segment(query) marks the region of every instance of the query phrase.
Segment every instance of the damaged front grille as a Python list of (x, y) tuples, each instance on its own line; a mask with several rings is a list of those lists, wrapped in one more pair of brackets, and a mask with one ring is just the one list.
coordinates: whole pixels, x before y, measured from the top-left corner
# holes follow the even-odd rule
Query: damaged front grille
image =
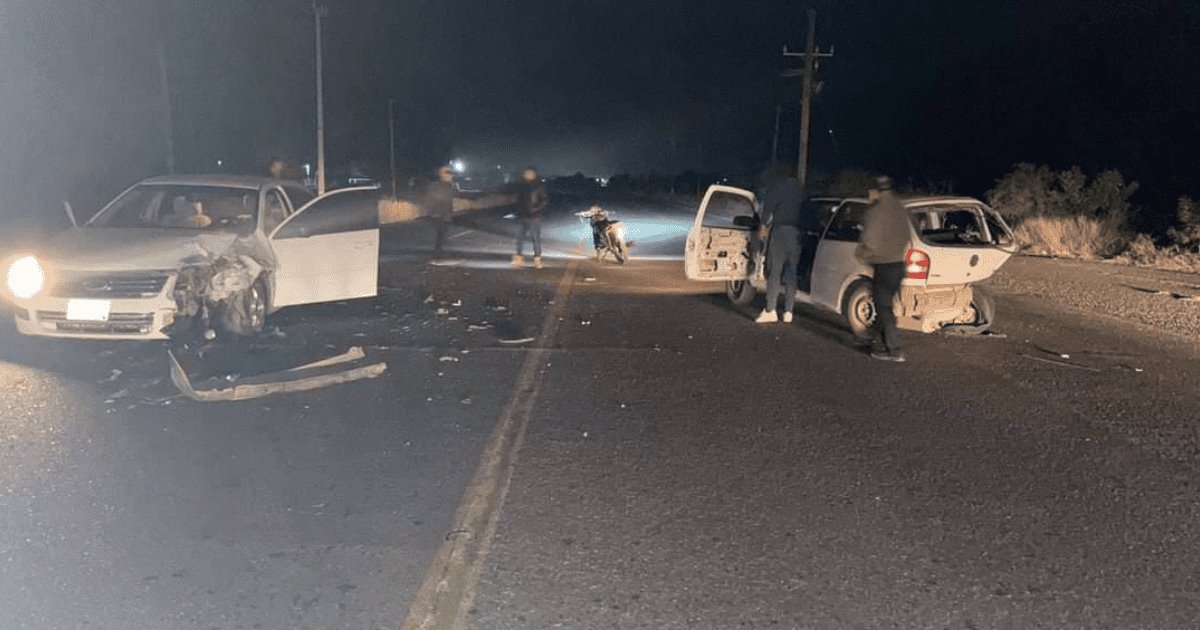
[(154, 314), (140, 314), (114, 313), (110, 315), (108, 320), (103, 322), (81, 321), (74, 321), (68, 320), (65, 312), (47, 311), (37, 311), (37, 317), (41, 323), (54, 325), (58, 331), (100, 334), (145, 334), (150, 332), (154, 322)]
[(49, 292), (53, 297), (70, 298), (122, 299), (154, 297), (161, 293), (170, 277), (168, 274), (110, 274), (104, 275), (70, 276), (60, 279), (51, 286)]

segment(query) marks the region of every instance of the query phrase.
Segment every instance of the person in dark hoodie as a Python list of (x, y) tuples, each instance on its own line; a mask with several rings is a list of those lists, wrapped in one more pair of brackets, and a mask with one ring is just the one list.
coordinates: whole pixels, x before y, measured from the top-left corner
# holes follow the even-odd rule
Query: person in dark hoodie
[(452, 170), (447, 166), (442, 166), (438, 172), (438, 179), (429, 183), (425, 191), (422, 205), (428, 219), (433, 225), (435, 230), (434, 259), (439, 260), (443, 257), (445, 241), (452, 217), (454, 196), (455, 190)]
[(521, 267), (524, 263), (523, 251), (525, 239), (529, 238), (532, 242), (534, 256), (533, 261), (535, 268), (542, 268), (541, 218), (548, 203), (548, 193), (534, 168), (528, 168), (523, 172), (522, 179), (517, 190), (516, 211), (520, 224), (516, 242), (516, 253), (511, 260), (514, 267)]
[(877, 190), (872, 192), (873, 204), (866, 212), (863, 222), (863, 231), (856, 252), (856, 257), (873, 268), (873, 298), (876, 321), (871, 342), (871, 355), (874, 359), (901, 362), (906, 360), (899, 344), (894, 304), (905, 275), (904, 261), (911, 235), (910, 215), (893, 191), (892, 179), (880, 176), (877, 180)]
[(785, 176), (775, 181), (767, 190), (762, 208), (763, 229), (769, 229), (767, 253), (768, 259), (767, 265), (768, 277), (765, 308), (756, 319), (756, 323), (773, 323), (781, 320), (776, 311), (781, 291), (784, 298), (784, 309), (782, 319), (786, 324), (792, 322), (798, 280), (797, 273), (801, 253), (802, 213), (805, 197), (803, 187), (795, 177)]

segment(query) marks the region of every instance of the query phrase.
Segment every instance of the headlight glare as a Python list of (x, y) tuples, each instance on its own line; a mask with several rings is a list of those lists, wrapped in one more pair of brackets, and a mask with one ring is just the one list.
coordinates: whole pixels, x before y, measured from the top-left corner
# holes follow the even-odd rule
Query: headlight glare
[(25, 256), (14, 261), (9, 267), (6, 274), (6, 286), (13, 295), (19, 299), (28, 299), (33, 297), (44, 289), (46, 281), (45, 272), (34, 256)]

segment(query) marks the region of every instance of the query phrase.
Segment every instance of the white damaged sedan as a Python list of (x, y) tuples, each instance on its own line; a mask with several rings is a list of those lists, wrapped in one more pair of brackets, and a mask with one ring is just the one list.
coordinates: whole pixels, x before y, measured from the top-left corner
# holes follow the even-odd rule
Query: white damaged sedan
[(84, 224), (60, 233), (35, 251), (20, 252), (4, 261), (4, 296), (14, 310), (17, 329), (25, 335), (97, 339), (166, 339), (174, 332), (193, 325), (218, 328), (233, 334), (252, 334), (262, 329), (267, 315), (288, 306), (370, 297), (377, 295), (379, 236), (376, 188), (345, 188), (317, 198), (299, 184), (260, 177), (214, 175), (157, 177), (133, 185)]

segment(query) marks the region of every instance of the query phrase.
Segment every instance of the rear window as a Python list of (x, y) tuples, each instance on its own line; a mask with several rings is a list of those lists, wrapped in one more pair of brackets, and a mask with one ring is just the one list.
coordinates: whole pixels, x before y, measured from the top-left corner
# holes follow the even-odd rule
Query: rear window
[(982, 207), (966, 205), (945, 205), (941, 206), (921, 206), (912, 210), (913, 224), (922, 241), (928, 244), (938, 246), (969, 246), (990, 245), (989, 233), (986, 227), (986, 216)]

